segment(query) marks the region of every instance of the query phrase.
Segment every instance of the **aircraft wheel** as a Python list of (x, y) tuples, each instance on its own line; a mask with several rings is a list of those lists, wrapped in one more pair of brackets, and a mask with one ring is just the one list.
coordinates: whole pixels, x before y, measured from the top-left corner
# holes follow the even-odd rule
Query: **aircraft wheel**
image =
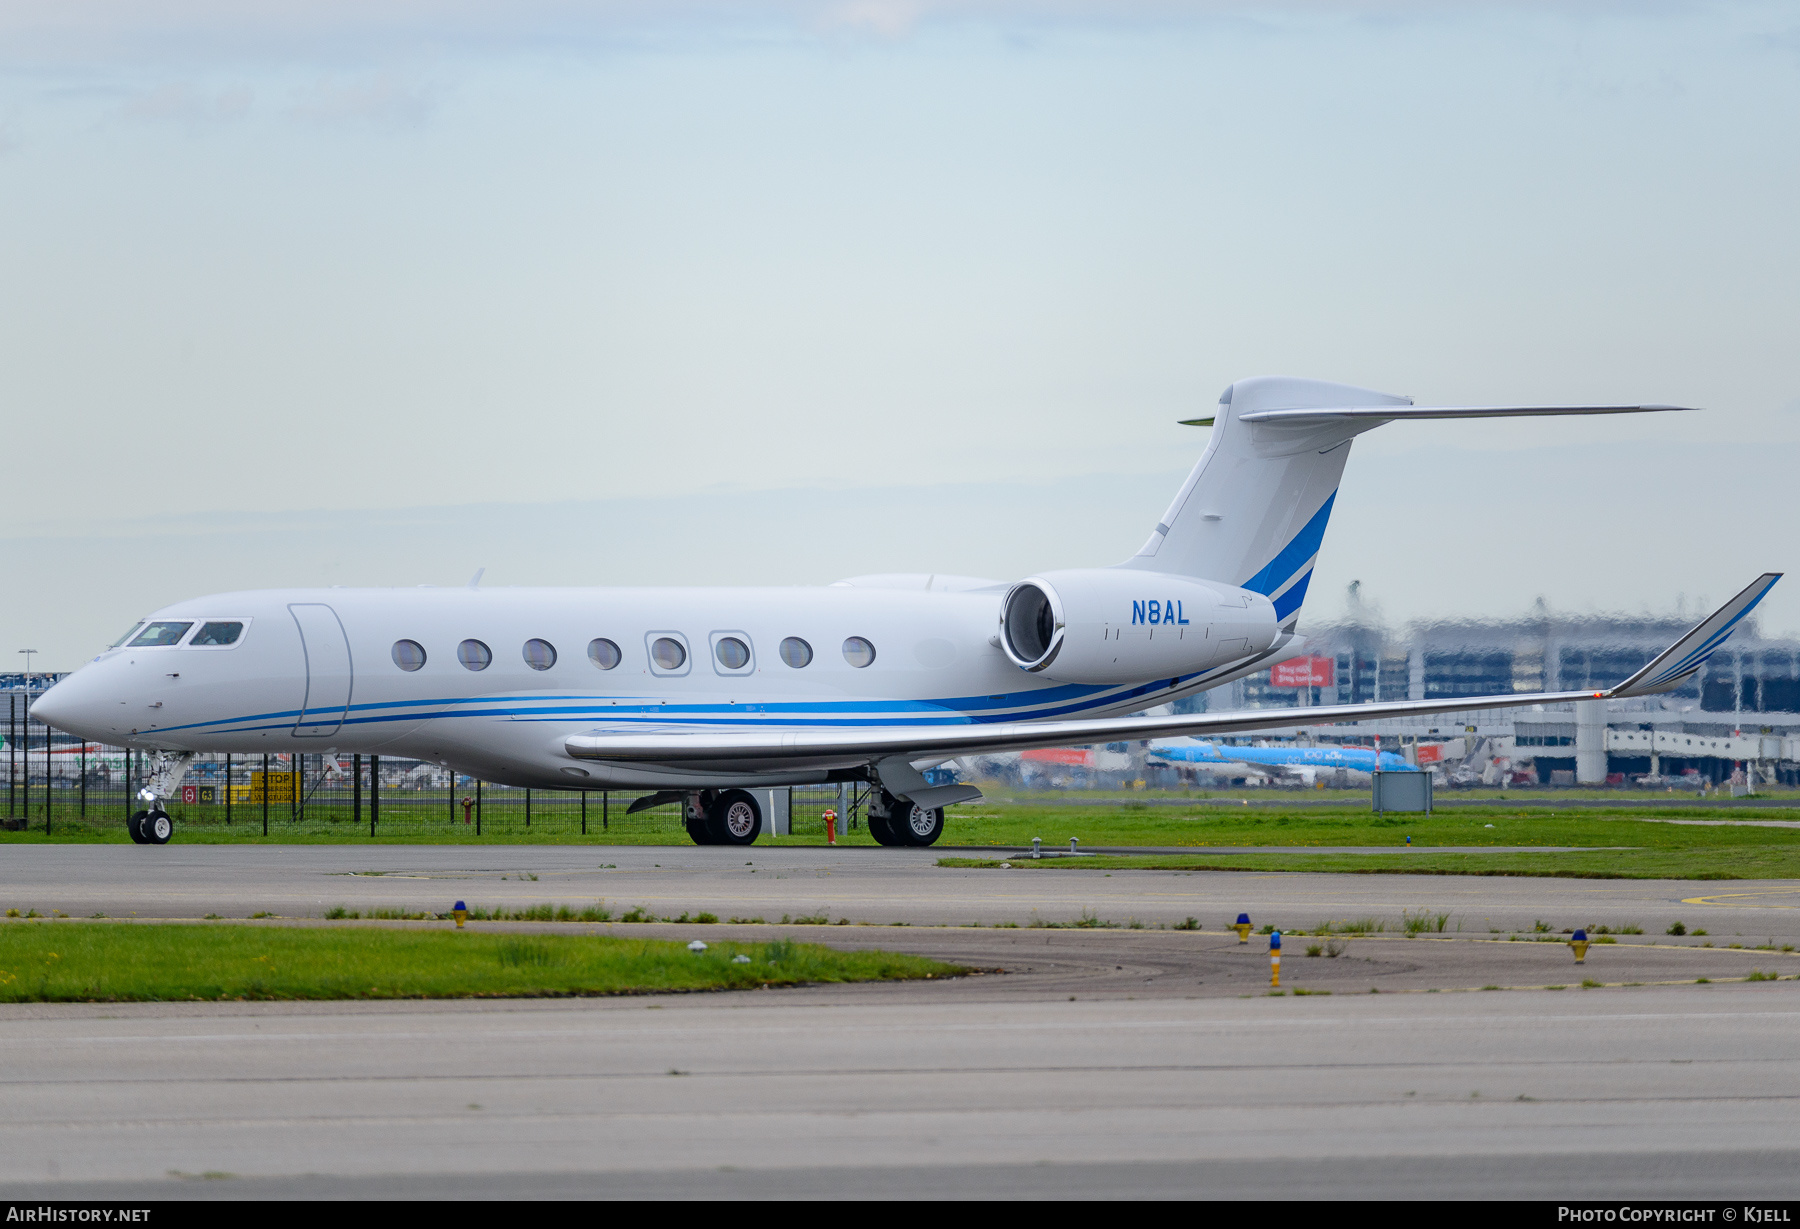
[(743, 790), (731, 790), (724, 793), (709, 811), (708, 824), (715, 844), (745, 846), (752, 844), (760, 834), (762, 827), (761, 809), (753, 795)]
[(943, 808), (930, 809), (902, 800), (896, 817), (892, 822), (895, 833), (900, 839), (898, 843), (915, 847), (927, 847), (933, 845), (941, 836), (944, 826)]
[(904, 843), (896, 830), (894, 817), (903, 811), (909, 804), (883, 792), (883, 802), (889, 814), (885, 816), (876, 815), (872, 810), (866, 815), (869, 834), (882, 846), (897, 846)]
[(699, 819), (689, 818), (684, 821), (685, 828), (692, 841), (697, 845), (711, 845), (717, 843), (713, 838), (710, 822), (705, 819)]
[(167, 844), (173, 833), (173, 821), (166, 812), (158, 808), (147, 813), (141, 822), (140, 829), (143, 835), (143, 843), (159, 845)]
[(147, 811), (140, 811), (129, 815), (127, 822), (127, 831), (133, 843), (140, 844), (147, 843), (143, 834), (142, 824), (149, 814)]

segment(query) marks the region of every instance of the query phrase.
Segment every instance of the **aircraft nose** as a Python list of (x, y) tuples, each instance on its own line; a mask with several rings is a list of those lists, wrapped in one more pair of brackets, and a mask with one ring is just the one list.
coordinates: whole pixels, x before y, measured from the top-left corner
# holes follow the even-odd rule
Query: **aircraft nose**
[[(38, 720), (65, 732), (85, 738), (100, 737), (95, 728), (99, 723), (93, 702), (91, 680), (82, 680), (80, 671), (68, 678), (54, 685), (31, 705), (30, 714)], [(90, 693), (85, 699), (83, 693)]]
[(62, 683), (54, 685), (33, 703), (30, 708), (30, 715), (40, 721), (58, 728), (63, 728), (63, 722), (69, 715), (68, 691)]

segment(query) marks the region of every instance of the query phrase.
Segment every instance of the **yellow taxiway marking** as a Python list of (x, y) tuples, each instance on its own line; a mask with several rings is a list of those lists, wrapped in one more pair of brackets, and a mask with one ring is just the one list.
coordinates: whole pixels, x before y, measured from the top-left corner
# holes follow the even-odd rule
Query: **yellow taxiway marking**
[(1789, 909), (1800, 908), (1800, 899), (1791, 904), (1768, 903), (1765, 898), (1779, 896), (1800, 897), (1800, 887), (1684, 898), (1681, 903), (1700, 905), (1717, 905), (1784, 908)]

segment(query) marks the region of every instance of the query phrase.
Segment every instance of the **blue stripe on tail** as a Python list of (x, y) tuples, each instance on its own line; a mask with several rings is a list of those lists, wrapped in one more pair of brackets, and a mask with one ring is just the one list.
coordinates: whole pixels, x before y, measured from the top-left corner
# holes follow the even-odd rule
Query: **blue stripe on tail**
[[(1286, 545), (1270, 563), (1239, 587), (1266, 595), (1273, 595), (1304, 565), (1318, 553), (1335, 499), (1335, 490), (1294, 538)], [(1289, 611), (1297, 607), (1304, 594), (1305, 583), (1294, 586), (1300, 596), (1283, 595), (1292, 599)]]

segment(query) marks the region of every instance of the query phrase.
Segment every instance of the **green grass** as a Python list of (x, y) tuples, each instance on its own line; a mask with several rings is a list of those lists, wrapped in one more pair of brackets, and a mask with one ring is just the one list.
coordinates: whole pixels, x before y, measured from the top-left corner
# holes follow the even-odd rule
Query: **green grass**
[(696, 954), (678, 942), (586, 935), (504, 934), (449, 930), (399, 930), (361, 927), (289, 928), (225, 924), (135, 924), (115, 922), (39, 922), (0, 924), (0, 1001), (145, 1001), (271, 999), (360, 999), (557, 996), (738, 989), (775, 985), (951, 976), (961, 969), (925, 958), (881, 952), (846, 952), (783, 940), (760, 944), (719, 942)]
[[(1646, 849), (1767, 847), (1800, 851), (1800, 829), (1702, 828), (1637, 820), (1675, 818), (1800, 821), (1800, 794), (1765, 795), (1763, 800), (1792, 805), (1744, 806), (1727, 798), (1695, 799), (1637, 791), (1522, 791), (1505, 800), (1497, 791), (1461, 792), (1433, 815), (1372, 815), (1367, 792), (1258, 790), (1222, 795), (1080, 791), (995, 797), (949, 810), (944, 845), (1025, 847), (1037, 835), (1048, 849), (1066, 848), (1069, 836), (1079, 837), (1084, 848), (1099, 846), (1389, 845), (1400, 849), (1410, 835), (1415, 850), (1439, 846), (1626, 845)], [(233, 826), (223, 824), (223, 807), (172, 805), (177, 842), (247, 844), (687, 844), (688, 839), (668, 807), (623, 819), (616, 804), (611, 828), (601, 829), (593, 802), (585, 837), (566, 797), (550, 802), (541, 794), (528, 830), (516, 795), (501, 802), (490, 794), (481, 837), (472, 826), (448, 822), (439, 808), (384, 801), (384, 819), (375, 837), (335, 804), (313, 806), (303, 822), (291, 822), (281, 806), (271, 818), (269, 837), (261, 836), (260, 808), (237, 807)], [(41, 795), (34, 796), (30, 830), (0, 834), (0, 843), (126, 843), (122, 810), (96, 807), (85, 821), (59, 792), (52, 835), (44, 834)], [(761, 838), (759, 844), (776, 847), (825, 843), (817, 814), (796, 814), (800, 836)], [(839, 833), (843, 846), (872, 846), (866, 827)]]

